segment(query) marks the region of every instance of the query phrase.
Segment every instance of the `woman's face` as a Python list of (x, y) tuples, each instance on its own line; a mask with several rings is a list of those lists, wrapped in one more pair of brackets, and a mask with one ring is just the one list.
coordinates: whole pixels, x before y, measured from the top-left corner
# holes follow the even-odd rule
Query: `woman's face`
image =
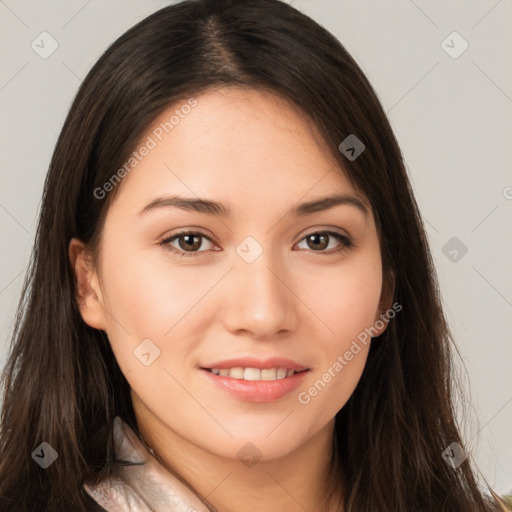
[[(118, 194), (107, 214), (95, 269), (90, 276), (91, 293), (80, 310), (87, 324), (106, 331), (117, 360), (130, 385), (137, 417), (208, 451), (232, 459), (247, 442), (254, 444), (265, 459), (277, 458), (299, 447), (320, 430), (331, 427), (333, 418), (350, 397), (363, 371), (369, 347), (369, 336), (362, 333), (379, 320), (382, 283), (381, 255), (373, 214), (313, 131), (313, 126), (277, 96), (252, 90), (223, 88), (173, 106), (157, 119), (137, 146), (137, 161), (122, 180)], [(220, 203), (223, 208), (172, 206), (172, 198)], [(336, 195), (353, 198), (341, 204), (306, 208), (302, 205)], [(285, 370), (307, 368), (304, 372), (282, 378)], [(216, 375), (208, 369), (223, 367), (236, 368)], [(254, 361), (229, 361), (244, 357)]]

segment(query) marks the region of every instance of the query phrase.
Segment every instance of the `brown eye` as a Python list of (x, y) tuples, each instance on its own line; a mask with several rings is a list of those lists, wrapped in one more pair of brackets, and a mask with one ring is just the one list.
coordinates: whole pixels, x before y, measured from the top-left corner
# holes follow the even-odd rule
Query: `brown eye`
[[(181, 256), (196, 256), (199, 255), (194, 253), (206, 252), (203, 250), (199, 250), (203, 245), (203, 239), (206, 239), (209, 243), (213, 244), (213, 241), (207, 236), (201, 233), (195, 232), (183, 232), (174, 235), (162, 241), (160, 245), (163, 245), (172, 251), (181, 254)], [(178, 241), (178, 247), (171, 244), (176, 241)]]
[(186, 250), (197, 251), (201, 247), (202, 243), (201, 237), (196, 235), (192, 235), (186, 234), (188, 235), (182, 235), (177, 238), (179, 242), (180, 249)]
[[(306, 242), (308, 248), (315, 252), (320, 252), (329, 254), (341, 251), (349, 248), (353, 246), (353, 244), (349, 238), (336, 232), (328, 231), (323, 232), (317, 232), (309, 234), (303, 238)], [(331, 251), (324, 251), (328, 248), (334, 248), (330, 244), (330, 239), (335, 239), (342, 244)]]
[(329, 240), (329, 236), (325, 234), (321, 233), (315, 233), (306, 237), (307, 243), (310, 248), (316, 250), (322, 250), (328, 247)]

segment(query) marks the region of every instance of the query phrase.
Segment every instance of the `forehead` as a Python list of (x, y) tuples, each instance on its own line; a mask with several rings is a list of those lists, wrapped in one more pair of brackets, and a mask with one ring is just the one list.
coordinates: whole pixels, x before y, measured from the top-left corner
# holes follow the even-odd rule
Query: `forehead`
[(147, 202), (164, 193), (182, 193), (188, 196), (211, 197), (230, 204), (236, 201), (244, 208), (270, 207), (274, 204), (295, 202), (307, 194), (322, 195), (338, 192), (357, 194), (355, 189), (313, 124), (300, 110), (281, 97), (269, 91), (232, 87), (223, 87), (211, 90), (194, 98), (186, 98), (171, 105), (157, 117), (141, 138), (134, 152), (136, 156), (133, 167), (120, 184), (123, 191), (120, 195), (127, 199), (138, 197)]

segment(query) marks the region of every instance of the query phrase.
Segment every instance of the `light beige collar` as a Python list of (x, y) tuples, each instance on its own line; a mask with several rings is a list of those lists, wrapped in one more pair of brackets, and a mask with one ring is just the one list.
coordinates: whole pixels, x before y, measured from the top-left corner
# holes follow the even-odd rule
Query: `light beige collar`
[(200, 498), (164, 467), (146, 448), (133, 431), (120, 417), (115, 417), (114, 430), (117, 458), (134, 462), (144, 462), (144, 465), (120, 466), (116, 477), (104, 481), (93, 487), (85, 484), (84, 488), (92, 498), (106, 510), (112, 512), (205, 512), (209, 510)]

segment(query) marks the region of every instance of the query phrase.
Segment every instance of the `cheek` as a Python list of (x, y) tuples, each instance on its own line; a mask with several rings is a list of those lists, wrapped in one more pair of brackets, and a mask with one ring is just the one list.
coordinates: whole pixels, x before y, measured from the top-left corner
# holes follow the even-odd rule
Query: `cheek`
[(117, 258), (114, 250), (105, 249), (106, 256), (104, 260), (105, 291), (112, 308), (129, 324), (134, 332), (140, 335), (162, 337), (186, 311), (192, 307), (206, 290), (208, 283), (204, 283), (199, 279), (195, 279), (193, 274), (179, 268), (179, 264), (166, 257), (165, 250), (158, 248), (143, 249), (134, 245), (132, 248), (127, 240), (119, 242), (123, 246), (122, 257)]
[(160, 270), (151, 265), (140, 251), (131, 246), (129, 241), (116, 237), (105, 237), (106, 242), (103, 248), (102, 275), (103, 275), (102, 290), (105, 304), (108, 336), (121, 368), (130, 370), (136, 362), (133, 351), (144, 339), (151, 339), (159, 348), (161, 336), (171, 327), (172, 318), (166, 317), (163, 313), (164, 306), (168, 312), (172, 310), (172, 291), (160, 277)]
[(371, 337), (365, 330), (374, 325), (377, 318), (382, 283), (381, 262), (377, 252), (365, 258), (347, 260), (347, 265), (340, 265), (335, 271), (330, 269), (322, 283), (310, 288), (309, 299), (316, 314), (325, 324), (316, 331), (324, 334), (315, 337), (319, 356), (318, 364), (308, 381), (301, 389), (298, 398), (300, 404), (311, 412), (316, 424), (320, 425), (329, 420), (345, 405), (357, 385), (365, 366), (370, 345)]
[(382, 285), (381, 260), (370, 252), (367, 257), (355, 257), (336, 267), (322, 269), (320, 274), (308, 280), (309, 286), (303, 286), (304, 291), (308, 290), (307, 295), (308, 304), (319, 319), (323, 321), (326, 345), (327, 350), (346, 350), (346, 346), (350, 345), (350, 341), (373, 324), (377, 318)]
[[(109, 313), (107, 317), (109, 339), (121, 367), (128, 371), (140, 364), (134, 358), (133, 351), (143, 340), (149, 339), (161, 350), (155, 366), (173, 367), (182, 366), (182, 362), (195, 346), (194, 333), (207, 322), (205, 301), (201, 302), (218, 279), (219, 269), (209, 271), (192, 267), (184, 268), (179, 266), (180, 262), (167, 257), (164, 249), (154, 248), (144, 250), (138, 247), (130, 247), (127, 241), (116, 240), (103, 250), (105, 255), (102, 267), (104, 296)], [(122, 251), (116, 251), (115, 247), (124, 247)], [(179, 338), (179, 343), (172, 342)]]

